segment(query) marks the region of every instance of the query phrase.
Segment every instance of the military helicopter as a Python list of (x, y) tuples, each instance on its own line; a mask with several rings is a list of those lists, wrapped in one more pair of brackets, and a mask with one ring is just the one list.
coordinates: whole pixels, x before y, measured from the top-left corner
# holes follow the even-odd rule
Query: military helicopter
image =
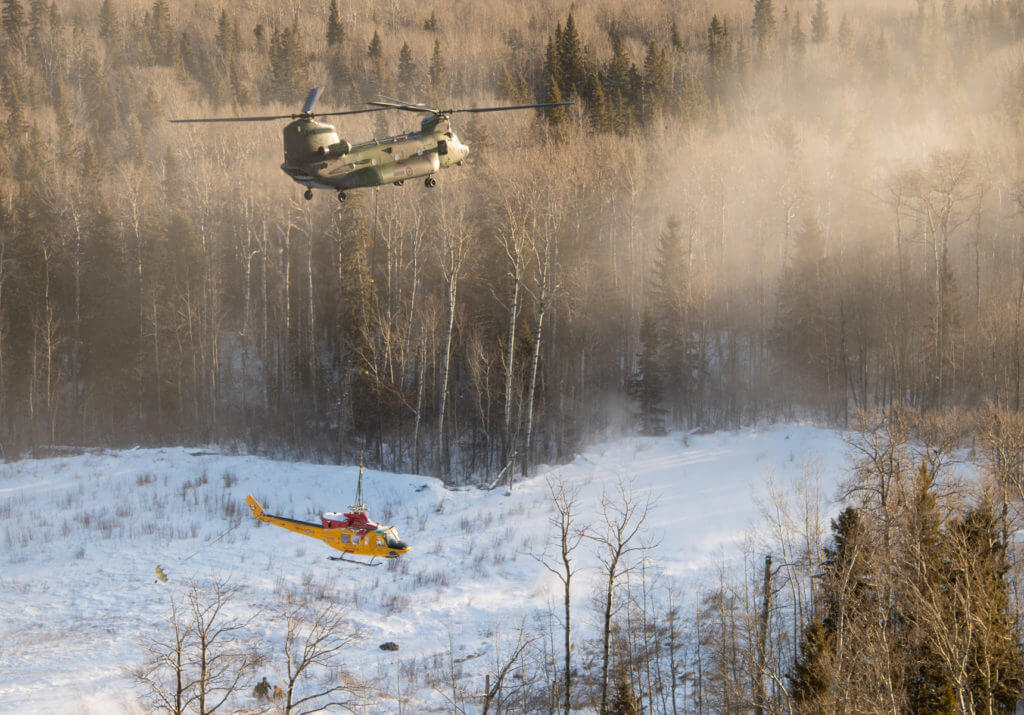
[[(283, 129), (284, 161), (280, 168), (297, 183), (306, 186), (305, 199), (313, 199), (313, 188), (336, 190), (339, 200), (344, 200), (348, 189), (382, 186), (386, 184), (403, 185), (406, 179), (425, 177), (424, 184), (429, 188), (436, 186), (435, 172), (462, 163), (470, 151), (451, 129), (450, 115), (456, 113), (477, 113), (566, 106), (573, 102), (546, 103), (476, 108), (437, 109), (421, 104), (413, 104), (381, 95), (368, 108), (315, 114), (314, 107), (324, 87), (310, 89), (299, 114), (168, 120), (173, 123), (230, 122), (257, 122), (292, 119)], [(395, 110), (427, 114), (417, 131), (355, 144), (341, 139), (333, 124), (317, 121), (318, 117), (339, 116), (381, 111)]]
[[(348, 513), (328, 512), (322, 514), (320, 524), (265, 513), (264, 509), (251, 494), (245, 498), (255, 519), (325, 542), (329, 546), (342, 552), (342, 556), (328, 558), (338, 561), (368, 566), (380, 565), (374, 559), (378, 557), (394, 559), (408, 552), (412, 548), (400, 539), (395, 527), (378, 524), (370, 520), (366, 506), (362, 500), (362, 463), (360, 463), (356, 500), (356, 505), (350, 506)], [(346, 558), (345, 555), (361, 555), (371, 557), (371, 561), (367, 562)]]

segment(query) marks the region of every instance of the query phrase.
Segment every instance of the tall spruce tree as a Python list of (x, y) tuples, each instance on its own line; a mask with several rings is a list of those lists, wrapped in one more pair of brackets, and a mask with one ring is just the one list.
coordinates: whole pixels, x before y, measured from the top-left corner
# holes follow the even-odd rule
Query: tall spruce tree
[(664, 395), (662, 376), (662, 367), (659, 361), (659, 346), (658, 333), (651, 311), (645, 309), (640, 332), (640, 350), (637, 359), (637, 366), (630, 380), (630, 393), (637, 405), (641, 435), (656, 436), (666, 434), (665, 417), (665, 410), (662, 406)]
[(830, 29), (828, 12), (823, 0), (817, 0), (815, 11), (812, 17), (811, 38), (815, 44), (819, 44), (828, 39)]
[(766, 55), (776, 30), (776, 20), (771, 0), (754, 0), (754, 15), (752, 23), (752, 30), (757, 46), (758, 56), (762, 58)]
[(337, 4), (337, 0), (331, 0), (329, 7), (326, 30), (326, 39), (329, 47), (342, 44), (345, 38), (345, 32), (344, 27), (341, 21)]
[(411, 50), (407, 42), (404, 42), (399, 54), (397, 73), (397, 84), (400, 96), (407, 97), (412, 97), (417, 85), (417, 77), (418, 69), (413, 59)]

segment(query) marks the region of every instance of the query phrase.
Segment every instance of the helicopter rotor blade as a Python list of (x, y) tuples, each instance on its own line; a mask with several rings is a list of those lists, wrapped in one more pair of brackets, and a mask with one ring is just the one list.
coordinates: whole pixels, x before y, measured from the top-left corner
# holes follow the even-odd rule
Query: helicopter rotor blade
[(575, 103), (571, 101), (565, 102), (528, 104), (522, 105), (475, 108), (459, 108), (447, 110), (443, 113), (478, 113), (539, 108), (544, 108), (562, 106), (569, 106)]
[(170, 119), (170, 123), (198, 123), (221, 122), (257, 122), (287, 119), (311, 119), (315, 117), (338, 116), (380, 111), (386, 108), (376, 108), (350, 110), (334, 112), (292, 114), (284, 115), (262, 116), (234, 117), (210, 118), (180, 119)]
[(173, 119), (167, 120), (171, 123), (230, 122), (259, 122), (293, 118), (298, 115), (276, 115), (272, 116), (258, 116), (236, 117), (208, 118), (180, 119)]
[(377, 98), (393, 104), (400, 105), (420, 111), (429, 111), (436, 112), (439, 111), (422, 103), (412, 103), (402, 100), (379, 94), (378, 93)]
[(375, 107), (369, 108), (334, 112), (318, 113), (310, 116), (320, 117), (348, 115), (382, 111), (387, 109), (390, 107)]
[(376, 107), (387, 109), (394, 109), (404, 111), (420, 113), (428, 113), (437, 114), (440, 113), (431, 108), (422, 107), (418, 107), (414, 105), (404, 104), (397, 104), (389, 102), (372, 101), (367, 103)]
[(312, 113), (314, 107), (320, 95), (324, 90), (324, 86), (317, 86), (310, 90), (304, 102), (301, 110), (303, 114), (308, 114)]

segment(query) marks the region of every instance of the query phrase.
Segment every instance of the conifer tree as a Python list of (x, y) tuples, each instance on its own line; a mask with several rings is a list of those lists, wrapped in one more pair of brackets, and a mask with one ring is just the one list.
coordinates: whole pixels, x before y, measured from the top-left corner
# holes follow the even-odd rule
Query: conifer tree
[(709, 94), (712, 98), (721, 99), (725, 94), (727, 87), (731, 67), (732, 51), (728, 27), (727, 23), (714, 15), (709, 26), (707, 51), (709, 74)]
[(630, 61), (621, 38), (617, 33), (611, 36), (612, 56), (606, 64), (602, 77), (602, 84), (607, 96), (612, 97), (620, 93), (624, 98), (629, 92), (629, 75)]
[(752, 23), (752, 31), (756, 42), (759, 57), (764, 57), (768, 50), (776, 29), (776, 21), (772, 4), (772, 0), (754, 0), (754, 15)]
[(685, 410), (691, 401), (694, 372), (699, 369), (689, 313), (690, 303), (688, 295), (690, 278), (688, 260), (683, 244), (683, 234), (681, 224), (677, 217), (671, 216), (660, 236), (657, 249), (657, 267), (653, 283), (652, 313), (659, 342), (659, 362), (663, 369), (664, 388), (672, 409), (672, 416), (677, 424), (683, 419)]
[(791, 33), (791, 45), (797, 58), (801, 58), (805, 55), (807, 38), (802, 26), (801, 16), (800, 12), (796, 12)]
[(612, 125), (610, 121), (608, 105), (600, 79), (596, 73), (591, 76), (589, 95), (592, 97), (589, 108), (589, 117), (592, 130), (596, 133), (603, 133), (612, 130)]
[(665, 411), (661, 406), (664, 395), (663, 385), (661, 377), (662, 369), (658, 361), (659, 345), (658, 334), (651, 311), (645, 310), (640, 333), (640, 350), (637, 361), (637, 368), (633, 374), (630, 383), (630, 393), (637, 404), (641, 434), (652, 436), (664, 435), (666, 431), (664, 417)]
[(399, 54), (397, 73), (397, 81), (399, 91), (403, 97), (412, 97), (417, 85), (417, 68), (412, 56), (412, 53), (407, 42), (404, 42)]
[[(557, 130), (562, 130), (568, 122), (568, 116), (563, 105), (554, 107), (547, 107), (542, 110), (549, 123)], [(555, 103), (562, 102), (563, 99), (559, 85), (553, 78), (549, 78), (544, 99), (544, 103)]]
[(440, 38), (435, 38), (435, 40), (428, 73), (431, 97), (432, 101), (439, 103), (447, 99), (449, 94), (448, 83), (448, 71), (441, 45)]
[(811, 38), (814, 43), (819, 44), (825, 41), (828, 37), (830, 29), (828, 12), (824, 4), (824, 0), (818, 0), (816, 6), (815, 11), (812, 17), (812, 29)]
[(655, 40), (650, 40), (644, 62), (642, 95), (643, 99), (643, 121), (649, 122), (664, 111), (667, 103), (671, 96), (671, 82), (670, 69), (664, 50), (659, 47)]
[(176, 45), (173, 28), (171, 24), (169, 8), (166, 0), (154, 0), (149, 16), (148, 39), (152, 61), (156, 64), (170, 66), (174, 63)]
[(846, 15), (844, 15), (841, 20), (837, 35), (837, 40), (839, 47), (845, 51), (848, 51), (852, 49), (853, 43), (852, 30), (848, 19)]
[(584, 94), (586, 87), (586, 70), (583, 47), (577, 30), (573, 12), (569, 11), (565, 26), (560, 33), (556, 30), (555, 50), (559, 67), (559, 85), (565, 99), (571, 99)]
[(826, 288), (829, 275), (825, 257), (824, 235), (816, 220), (809, 217), (804, 220), (803, 228), (795, 233), (789, 263), (783, 270), (779, 288), (776, 316), (769, 343), (779, 363), (808, 398), (822, 399), (832, 358), (829, 349), (832, 328), (825, 301)]
[(680, 32), (676, 20), (673, 19), (670, 30), (670, 44), (674, 50), (680, 50), (683, 48), (683, 44)]
[(425, 31), (433, 33), (438, 33), (440, 30), (439, 22), (436, 16), (436, 11), (432, 11), (430, 16), (424, 23), (423, 27)]
[(342, 44), (345, 37), (345, 32), (344, 27), (341, 21), (337, 4), (337, 0), (331, 0), (328, 13), (326, 32), (326, 39), (329, 47)]
[(2, 11), (2, 22), (5, 33), (10, 42), (16, 46), (20, 46), (25, 34), (25, 20), (23, 8), (19, 0), (4, 0)]

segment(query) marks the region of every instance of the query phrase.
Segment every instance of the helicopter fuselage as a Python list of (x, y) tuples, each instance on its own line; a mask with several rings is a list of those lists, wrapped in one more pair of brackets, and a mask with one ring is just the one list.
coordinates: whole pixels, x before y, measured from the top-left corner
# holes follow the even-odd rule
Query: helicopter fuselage
[(399, 183), (411, 178), (428, 177), (442, 169), (461, 163), (470, 151), (452, 130), (448, 118), (442, 115), (429, 117), (423, 121), (420, 130), (352, 145), (340, 139), (334, 125), (300, 117), (284, 128), (285, 161), (280, 168), (295, 181), (309, 188), (333, 189), (342, 192), (349, 189)]

